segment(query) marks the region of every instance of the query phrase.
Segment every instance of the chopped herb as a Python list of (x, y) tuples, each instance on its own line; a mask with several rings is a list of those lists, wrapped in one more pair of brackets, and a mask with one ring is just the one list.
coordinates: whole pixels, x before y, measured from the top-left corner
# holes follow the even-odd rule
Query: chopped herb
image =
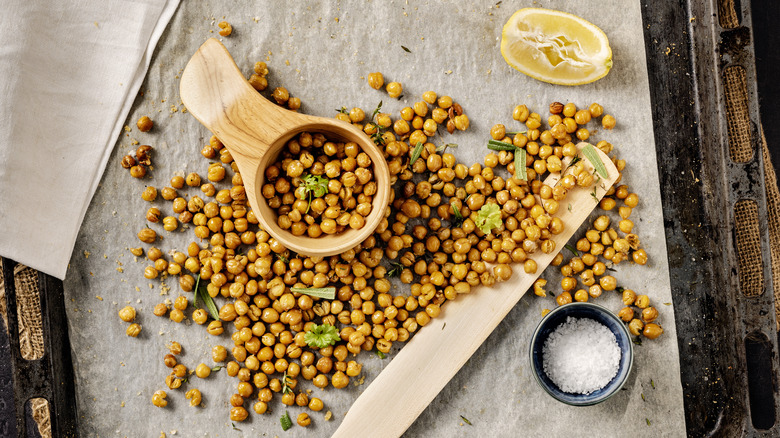
[(494, 203), (490, 203), (482, 206), (479, 211), (475, 222), (476, 226), (486, 235), (490, 233), (492, 229), (499, 227), (501, 224), (501, 214), (500, 207)]
[(281, 416), (280, 421), (283, 431), (286, 431), (292, 427), (292, 421), (289, 415), (288, 411), (285, 411), (285, 414)]
[(650, 420), (646, 418), (646, 422), (649, 427), (651, 424)]
[(663, 302), (665, 303), (661, 303), (667, 306), (669, 306), (673, 303), (669, 302)]
[(567, 210), (570, 212), (572, 212), (572, 204), (569, 203), (567, 207)]
[(386, 355), (382, 352), (378, 350), (377, 349), (376, 354), (380, 359), (385, 359), (386, 357)]
[(402, 45), (401, 47), (404, 51), (408, 53), (412, 53), (411, 50), (406, 47)]
[(460, 415), (460, 417), (466, 424), (471, 425), (473, 424), (467, 419), (467, 418), (462, 415)]
[(304, 194), (308, 196), (308, 205), (305, 213), (308, 213), (312, 200), (312, 195), (315, 197), (321, 197), (328, 193), (328, 179), (318, 175), (307, 174), (302, 177), (302, 184), (304, 188)]
[(579, 156), (575, 156), (561, 173), (565, 173), (568, 169), (570, 167), (574, 165), (578, 162), (582, 160), (581, 159)]
[(378, 114), (381, 109), (383, 103), (380, 99), (380, 101), (378, 105), (373, 112), (371, 117), (370, 122), (374, 122), (375, 118)]
[(636, 337), (632, 342), (637, 345), (642, 345), (642, 340), (640, 336), (636, 336)]
[(392, 268), (386, 272), (385, 276), (390, 278), (394, 277), (399, 276), (402, 271), (403, 271), (404, 267), (402, 264), (395, 262), (390, 262)]
[(329, 299), (331, 300), (335, 299), (336, 287), (314, 288), (300, 288), (292, 287), (291, 292), (295, 293), (299, 293), (319, 298)]
[(280, 391), (284, 394), (291, 393), (293, 389), (289, 386), (292, 384), (292, 380), (288, 375), (287, 377), (286, 370), (283, 375), (282, 384), (282, 391)]
[(488, 142), (487, 148), (492, 150), (499, 151), (515, 151), (517, 148), (513, 144), (499, 141), (490, 139)]
[(340, 109), (336, 109), (337, 112), (340, 113), (347, 114), (349, 113), (346, 107), (342, 106)]
[(213, 372), (217, 372), (219, 371), (224, 367), (220, 366), (214, 366), (216, 367), (212, 367), (211, 370)]
[(624, 290), (624, 289), (625, 288), (617, 286), (619, 287), (616, 287), (615, 291), (620, 294), (622, 294)]
[(384, 133), (385, 128), (383, 128), (377, 125), (375, 125), (377, 129), (375, 133), (371, 135), (372, 140), (377, 146), (381, 146), (385, 145), (385, 140), (383, 135)]
[(508, 136), (513, 135), (524, 134), (528, 131), (515, 131), (517, 132), (509, 131), (511, 132), (507, 132), (504, 134)]
[(412, 165), (419, 159), (423, 149), (423, 144), (422, 142), (418, 142), (415, 147), (412, 153), (411, 158), (409, 164), (410, 169)]
[(600, 202), (600, 201), (596, 193), (596, 189), (594, 187), (594, 189), (590, 194), (597, 203)]
[(582, 151), (585, 156), (593, 165), (598, 174), (605, 178), (608, 178), (608, 174), (605, 166), (592, 144), (589, 144), (583, 148)]
[(645, 401), (646, 403), (646, 401), (645, 397), (643, 393), (640, 393), (641, 397), (644, 403)]
[(579, 257), (580, 255), (577, 249), (571, 245), (566, 243), (565, 248), (568, 249), (575, 257)]
[(527, 162), (526, 151), (517, 147), (514, 153), (514, 158), (515, 176), (518, 180), (527, 181)]
[(444, 153), (449, 148), (453, 149), (457, 149), (459, 145), (452, 143), (444, 143), (436, 148), (436, 152), (439, 153)]
[(651, 378), (650, 383), (653, 389), (655, 389), (655, 385), (653, 379), (652, 380)]
[(440, 330), (444, 330), (444, 329), (446, 326), (446, 322), (444, 322), (443, 326), (442, 324), (442, 329)]
[(276, 257), (280, 260), (285, 263), (289, 263), (289, 260), (282, 254), (277, 254)]
[(198, 303), (199, 301), (205, 304), (206, 309), (214, 320), (219, 320), (219, 313), (213, 299), (209, 294), (206, 285), (200, 285), (200, 275), (198, 275), (196, 280), (195, 291), (195, 306), (199, 308)]
[(341, 339), (338, 330), (333, 326), (328, 324), (316, 325), (316, 323), (310, 331), (305, 332), (304, 340), (310, 347), (325, 348), (333, 344)]
[(452, 226), (455, 227), (460, 227), (465, 219), (460, 211), (460, 209), (455, 205), (454, 201), (451, 201), (450, 204), (454, 212), (455, 220), (452, 221)]
[(237, 431), (241, 431), (241, 429), (237, 428), (234, 423), (231, 422), (232, 429)]

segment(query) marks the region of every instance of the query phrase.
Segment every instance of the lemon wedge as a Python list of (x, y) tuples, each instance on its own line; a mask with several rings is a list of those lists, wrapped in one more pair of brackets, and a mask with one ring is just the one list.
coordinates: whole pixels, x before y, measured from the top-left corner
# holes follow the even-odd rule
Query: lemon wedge
[(592, 82), (607, 75), (612, 66), (612, 53), (607, 36), (602, 30), (593, 24), (577, 16), (560, 11), (538, 8), (525, 8), (517, 11), (509, 19), (502, 30), (501, 52), (506, 62), (512, 67), (525, 74), (541, 81), (563, 85), (578, 85)]

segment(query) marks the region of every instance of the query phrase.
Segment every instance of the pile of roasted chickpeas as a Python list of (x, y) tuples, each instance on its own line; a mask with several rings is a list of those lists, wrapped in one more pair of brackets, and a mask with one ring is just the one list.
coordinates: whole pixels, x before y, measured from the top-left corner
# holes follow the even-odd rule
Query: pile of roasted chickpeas
[[(139, 240), (150, 245), (158, 239), (152, 226), (161, 221), (168, 232), (188, 223), (196, 238), (183, 250), (146, 249), (145, 278), (176, 277), (184, 294), (155, 306), (152, 313), (179, 323), (188, 317), (219, 338), (230, 323), (231, 348), (216, 344), (212, 351), (213, 365), (199, 364), (193, 372), (200, 379), (222, 369), (237, 380), (236, 391), (230, 399), (230, 421), (244, 421), (250, 410), (264, 415), (273, 399), (319, 412), (325, 404), (304, 386), (344, 388), (361, 376), (361, 365), (354, 356), (362, 351), (388, 353), (440, 314), (442, 304), (480, 285), (490, 286), (511, 277), (516, 262), (529, 274), (538, 270), (533, 253), (561, 251), (550, 237), (563, 231), (565, 225), (554, 215), (564, 204), (567, 191), (576, 186), (589, 187), (595, 177), (576, 162), (554, 187), (542, 183), (542, 175), (563, 170), (565, 158), (578, 154), (574, 141), (591, 137), (586, 125), (600, 116), (603, 128), (612, 129), (616, 121), (597, 104), (579, 110), (571, 103), (550, 105), (549, 129), (542, 129), (541, 116), (522, 105), (515, 108), (513, 118), (526, 126), (522, 132), (508, 132), (504, 125), (494, 125), (491, 137), (526, 151), (526, 181), (516, 177), (512, 151), (487, 152), (483, 163), (460, 164), (445, 144), (433, 143), (441, 127), (450, 132), (468, 129), (469, 119), (454, 99), (428, 91), (412, 106), (401, 108), (398, 118), (377, 109), (370, 118), (359, 108), (339, 111), (336, 118), (360, 126), (383, 152), (391, 173), (391, 201), (376, 232), (356, 247), (333, 257), (306, 257), (293, 253), (259, 227), (257, 217), (248, 206), (240, 173), (226, 148), (213, 136), (201, 153), (210, 160), (205, 183), (197, 173), (175, 177), (161, 191), (173, 214), (166, 216), (154, 205), (146, 212), (149, 225), (138, 233)], [(262, 195), (278, 212), (278, 226), (299, 235), (333, 234), (347, 227), (360, 228), (369, 210), (376, 188), (370, 174), (371, 160), (353, 144), (332, 143), (320, 134), (306, 132), (291, 140), (278, 162), (268, 168)], [(566, 262), (560, 253), (554, 261), (564, 275), (557, 304), (586, 300), (617, 288), (616, 279), (606, 273), (607, 268), (627, 260), (643, 265), (648, 261), (628, 218), (639, 199), (625, 185), (611, 188), (599, 205), (609, 213), (621, 202), (617, 231), (605, 213), (576, 245), (579, 254)], [(634, 333), (654, 339), (662, 330), (653, 322), (658, 315), (645, 296), (622, 291), (626, 308), (619, 313)], [(177, 390), (193, 373), (175, 359), (181, 347), (174, 344), (163, 362), (173, 370), (165, 380), (168, 389)], [(336, 327), (340, 339), (333, 345), (315, 349), (306, 342), (305, 334), (322, 323)], [(189, 306), (198, 282), (219, 306), (217, 320), (205, 309)], [(500, 212), (500, 223), (486, 232), (479, 228), (480, 210), (494, 203)], [(312, 196), (300, 187), (308, 174), (323, 177), (327, 194)], [(335, 287), (335, 299), (319, 299), (290, 289)], [(250, 80), (259, 91), (267, 88), (265, 63), (258, 63)], [(379, 72), (368, 75), (369, 86), (380, 90), (385, 81)], [(177, 192), (186, 186), (199, 187), (205, 199)], [(185, 395), (193, 406), (199, 405), (201, 393), (193, 387)], [(157, 391), (152, 398), (154, 406), (167, 406), (165, 391)], [(400, 95), (401, 83), (390, 82), (386, 91), (391, 97)], [(312, 419), (304, 411), (297, 417), (300, 426), (308, 426)], [(142, 199), (154, 202), (158, 190), (147, 188)], [(533, 286), (536, 295), (546, 295), (542, 278)], [(603, 140), (595, 146), (609, 154), (613, 147)], [(641, 309), (640, 319), (634, 318), (630, 305)], [(276, 102), (297, 108), (288, 97)], [(408, 287), (393, 287), (392, 276)], [(616, 167), (622, 171), (626, 163), (615, 158)], [(122, 310), (121, 319), (132, 321), (128, 311)], [(144, 256), (144, 248), (134, 248), (134, 255)]]
[(373, 176), (373, 167), (370, 157), (354, 142), (329, 142), (322, 133), (303, 132), (288, 142), (275, 162), (265, 169), (266, 182), (261, 189), (262, 195), (271, 209), (277, 212), (277, 226), (297, 236), (306, 235), (313, 237), (341, 233), (345, 228), (360, 229), (365, 226), (367, 216), (371, 213), (373, 196), (377, 193), (377, 184)]

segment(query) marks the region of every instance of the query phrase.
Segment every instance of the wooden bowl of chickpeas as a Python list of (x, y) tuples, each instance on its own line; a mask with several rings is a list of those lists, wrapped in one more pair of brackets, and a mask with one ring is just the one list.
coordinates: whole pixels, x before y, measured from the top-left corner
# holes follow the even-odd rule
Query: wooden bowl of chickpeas
[(190, 61), (182, 74), (179, 94), (188, 111), (214, 134), (230, 152), (243, 177), (246, 198), (263, 228), (287, 248), (308, 256), (328, 256), (341, 253), (359, 244), (371, 235), (385, 216), (390, 197), (390, 173), (382, 152), (360, 129), (338, 120), (299, 114), (277, 106), (263, 97), (248, 83), (223, 45), (214, 38), (203, 44)]

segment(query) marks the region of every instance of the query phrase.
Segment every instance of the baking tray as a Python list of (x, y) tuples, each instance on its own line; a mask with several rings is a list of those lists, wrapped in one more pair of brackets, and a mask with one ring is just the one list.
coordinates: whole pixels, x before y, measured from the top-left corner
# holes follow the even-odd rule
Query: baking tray
[[(728, 2), (711, 0), (645, 3), (642, 8), (656, 147), (678, 340), (687, 432), (689, 436), (780, 436), (780, 428), (777, 390), (778, 356), (761, 147), (750, 8), (749, 1), (734, 1), (740, 25), (729, 30), (719, 25), (718, 15)], [(29, 397), (45, 397), (50, 403), (53, 436), (75, 435), (77, 428), (77, 412), (61, 282), (41, 274), (43, 323), (47, 353), (38, 361), (25, 361), (19, 354), (13, 281), (6, 282), (11, 337), (0, 327), (0, 436), (38, 436), (29, 414)], [(736, 66), (745, 70), (752, 159), (740, 164), (731, 160), (723, 76), (725, 69)], [(757, 294), (746, 294), (741, 287), (734, 210), (737, 201), (751, 200), (758, 213), (760, 271), (764, 275)], [(13, 278), (13, 261), (3, 259), (5, 279)]]

